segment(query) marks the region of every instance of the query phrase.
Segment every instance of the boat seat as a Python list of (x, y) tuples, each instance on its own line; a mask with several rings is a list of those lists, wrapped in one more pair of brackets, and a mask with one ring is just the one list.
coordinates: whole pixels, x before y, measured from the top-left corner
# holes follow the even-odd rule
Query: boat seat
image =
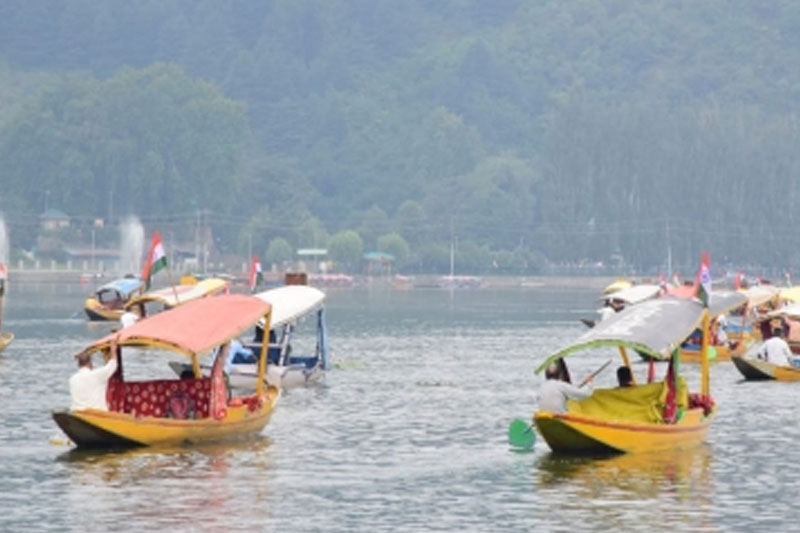
[(195, 418), (208, 418), (210, 409), (211, 383), (210, 378), (197, 378), (193, 379), (121, 382), (116, 380), (109, 380), (107, 396), (110, 411), (127, 413), (137, 416), (143, 416), (164, 417), (169, 415), (169, 400), (177, 393), (183, 393), (193, 402)]
[(654, 423), (663, 421), (661, 406), (661, 399), (664, 388), (663, 381), (649, 384), (609, 389), (596, 389), (589, 398), (581, 400), (572, 400), (567, 403), (568, 413), (609, 420), (621, 420)]

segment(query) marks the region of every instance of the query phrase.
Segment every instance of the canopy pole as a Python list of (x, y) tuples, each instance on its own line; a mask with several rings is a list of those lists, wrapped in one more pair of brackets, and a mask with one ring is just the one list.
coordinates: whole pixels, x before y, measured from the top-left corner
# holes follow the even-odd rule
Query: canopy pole
[(198, 378), (202, 377), (202, 373), (200, 367), (199, 361), (197, 355), (193, 353), (191, 357), (193, 373), (195, 378)]
[(627, 352), (624, 346), (620, 345), (618, 348), (624, 364), (631, 371), (632, 385), (636, 385), (636, 381), (629, 359)]
[(266, 374), (267, 358), (267, 354), (269, 346), (269, 332), (271, 329), (271, 308), (264, 316), (264, 323), (263, 330), (267, 335), (262, 336), (258, 370), (258, 378), (256, 386), (256, 393), (259, 397), (262, 393)]
[(710, 396), (710, 375), (708, 346), (709, 344), (709, 317), (710, 313), (708, 308), (703, 311), (702, 321), (701, 360), (702, 364), (701, 373), (701, 393), (705, 396)]

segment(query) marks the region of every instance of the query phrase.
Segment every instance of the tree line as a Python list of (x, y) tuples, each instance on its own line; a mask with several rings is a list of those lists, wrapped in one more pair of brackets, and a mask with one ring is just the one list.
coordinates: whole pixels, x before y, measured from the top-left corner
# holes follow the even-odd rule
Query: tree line
[(44, 202), (86, 222), (98, 217), (112, 221), (131, 214), (189, 240), (202, 211), (221, 254), (244, 254), (248, 249), (274, 259), (300, 247), (330, 247), (342, 265), (357, 268), (357, 254), (378, 249), (396, 256), (399, 269), (413, 272), (447, 271), (453, 245), (461, 272), (537, 273), (553, 264), (619, 260), (645, 271), (663, 271), (668, 256), (677, 264), (694, 264), (700, 250), (707, 249), (722, 263), (795, 264), (798, 130), (794, 107), (800, 73), (794, 68), (800, 13), (789, 0), (760, 5), (743, 1), (607, 3), (456, 0), (391, 2), (362, 0), (113, 2), (27, 0), (0, 4), (0, 91), (6, 103), (0, 111), (0, 202), (15, 244), (28, 250), (35, 244)]

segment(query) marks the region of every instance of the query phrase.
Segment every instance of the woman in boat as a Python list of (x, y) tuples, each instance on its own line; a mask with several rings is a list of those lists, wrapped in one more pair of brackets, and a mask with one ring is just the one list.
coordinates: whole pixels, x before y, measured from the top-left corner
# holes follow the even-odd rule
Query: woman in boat
[(591, 377), (587, 380), (588, 387), (585, 389), (577, 387), (561, 379), (563, 375), (560, 366), (553, 362), (545, 371), (545, 375), (546, 379), (539, 391), (538, 398), (540, 411), (548, 411), (559, 414), (566, 412), (566, 402), (570, 399), (581, 399), (588, 398), (592, 393), (591, 385), (592, 381)]

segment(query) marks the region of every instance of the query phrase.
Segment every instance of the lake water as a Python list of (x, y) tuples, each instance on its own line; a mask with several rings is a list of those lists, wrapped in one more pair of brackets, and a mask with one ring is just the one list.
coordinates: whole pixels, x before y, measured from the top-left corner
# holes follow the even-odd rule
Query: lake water
[[(0, 531), (328, 531), (789, 531), (800, 518), (795, 491), (800, 483), (800, 452), (793, 450), (800, 436), (796, 406), (800, 384), (743, 383), (731, 363), (716, 364), (712, 370), (712, 389), (720, 409), (705, 446), (681, 453), (626, 455), (604, 460), (554, 458), (540, 437), (530, 453), (511, 452), (505, 437), (513, 417), (529, 418), (535, 407), (535, 392), (542, 378), (533, 374), (535, 363), (585, 330), (577, 319), (594, 314), (596, 290), (544, 288), (464, 291), (339, 290), (329, 292), (328, 321), (335, 365), (323, 386), (286, 392), (262, 437), (242, 443), (191, 448), (149, 449), (112, 453), (72, 452), (50, 417), (50, 409), (69, 405), (67, 380), (75, 368), (72, 355), (108, 330), (108, 325), (87, 323), (80, 311), (88, 288), (78, 285), (34, 284), (14, 287), (6, 300), (3, 329), (16, 333), (16, 340), (0, 357)], [(574, 377), (587, 375), (615, 353), (598, 351), (569, 360)], [(613, 385), (615, 361), (597, 380), (597, 386)], [(688, 367), (687, 378), (692, 389), (699, 383), (699, 369)], [(643, 376), (647, 365), (637, 362), (635, 372)]]

